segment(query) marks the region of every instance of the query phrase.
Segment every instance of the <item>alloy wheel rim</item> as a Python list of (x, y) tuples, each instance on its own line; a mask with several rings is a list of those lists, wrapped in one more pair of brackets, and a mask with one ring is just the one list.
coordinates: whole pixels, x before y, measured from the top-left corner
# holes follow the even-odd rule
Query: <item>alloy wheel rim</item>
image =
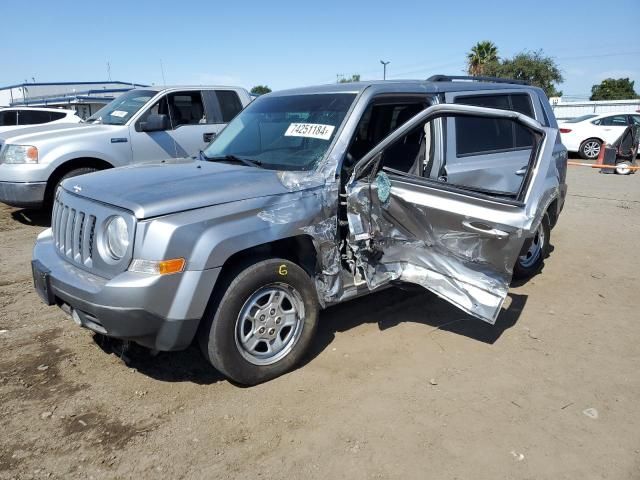
[(519, 257), (519, 261), (520, 265), (524, 268), (529, 268), (535, 264), (538, 260), (542, 254), (545, 242), (545, 234), (544, 229), (542, 223), (541, 223), (538, 228), (529, 248), (525, 254)]
[(277, 362), (289, 354), (299, 339), (303, 330), (305, 314), (303, 299), (296, 289), (289, 285), (281, 283), (274, 283), (258, 288), (246, 301), (241, 309), (236, 321), (235, 332), (236, 345), (241, 355), (249, 362), (256, 365), (269, 365)]
[(598, 157), (598, 156), (600, 152), (601, 146), (598, 142), (594, 141), (590, 141), (585, 144), (583, 149), (586, 156), (591, 159), (594, 158)]

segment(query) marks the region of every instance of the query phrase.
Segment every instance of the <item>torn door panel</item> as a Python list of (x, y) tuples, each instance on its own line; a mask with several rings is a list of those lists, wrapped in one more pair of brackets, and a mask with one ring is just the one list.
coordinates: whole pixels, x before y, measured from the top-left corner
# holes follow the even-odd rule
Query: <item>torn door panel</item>
[[(374, 289), (393, 281), (400, 281), (419, 284), (456, 305), (467, 312), (490, 323), (496, 322), (494, 312), (499, 310), (508, 290), (512, 266), (509, 260), (514, 253), (507, 252), (509, 243), (504, 250), (496, 250), (491, 240), (479, 233), (467, 232), (457, 232), (453, 229), (441, 228), (443, 222), (429, 221), (436, 216), (448, 213), (415, 205), (402, 199), (402, 193), (392, 188), (387, 202), (380, 202), (378, 192), (379, 182), (372, 183), (370, 190), (367, 183), (356, 181), (350, 192), (349, 217), (352, 240), (369, 288)], [(503, 266), (498, 273), (495, 268), (496, 263)]]

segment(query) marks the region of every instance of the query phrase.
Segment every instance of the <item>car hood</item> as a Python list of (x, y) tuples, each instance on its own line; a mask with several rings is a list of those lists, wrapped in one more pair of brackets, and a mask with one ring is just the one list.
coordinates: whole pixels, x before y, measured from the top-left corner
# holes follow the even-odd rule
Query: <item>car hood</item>
[(208, 206), (259, 197), (282, 194), (290, 191), (283, 185), (278, 171), (225, 163), (200, 161), (192, 159), (181, 159), (172, 161), (141, 164), (102, 171), (80, 177), (71, 178), (62, 183), (63, 188), (72, 193), (129, 210), (139, 219), (154, 217)]
[(24, 145), (33, 145), (37, 146), (41, 143), (51, 140), (64, 141), (68, 141), (71, 137), (82, 136), (106, 132), (111, 132), (127, 127), (110, 125), (77, 123), (61, 123), (59, 124), (46, 124), (9, 130), (10, 131), (0, 132), (0, 142), (5, 143)]

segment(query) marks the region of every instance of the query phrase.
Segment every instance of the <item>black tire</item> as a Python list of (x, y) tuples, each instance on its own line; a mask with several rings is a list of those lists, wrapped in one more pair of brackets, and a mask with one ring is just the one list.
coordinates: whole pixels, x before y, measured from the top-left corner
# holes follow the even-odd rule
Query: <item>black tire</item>
[(51, 189), (47, 193), (47, 197), (45, 200), (45, 206), (46, 210), (51, 211), (56, 192), (61, 183), (66, 179), (86, 174), (92, 173), (98, 171), (98, 168), (88, 167), (82, 167), (75, 169), (71, 170), (65, 174), (55, 182), (55, 184), (49, 186)]
[[(597, 159), (600, 153), (602, 146), (602, 140), (595, 138), (589, 138), (581, 143), (578, 154), (584, 159), (589, 160), (593, 160)], [(597, 147), (597, 152), (595, 151)]]
[[(236, 383), (244, 385), (255, 385), (277, 377), (291, 370), (300, 363), (307, 351), (315, 334), (319, 312), (317, 297), (314, 283), (307, 273), (299, 266), (287, 260), (275, 258), (256, 262), (248, 266), (241, 267), (230, 275), (215, 289), (211, 302), (203, 319), (198, 338), (201, 349), (204, 355), (217, 370)], [(282, 357), (257, 360), (254, 355), (269, 355), (257, 352), (258, 346), (252, 351), (248, 351), (243, 345), (239, 331), (245, 331), (248, 320), (244, 313), (248, 309), (248, 305), (253, 305), (262, 292), (270, 289), (282, 289), (286, 295), (291, 294), (295, 299), (296, 304), (304, 307), (304, 315), (293, 315), (300, 320), (286, 332), (286, 326), (276, 327), (277, 316), (268, 307), (266, 323), (267, 335), (274, 328), (281, 328), (275, 336), (286, 335), (295, 331), (289, 347), (281, 351)], [(263, 327), (260, 318), (264, 318), (258, 309), (257, 313), (252, 314), (255, 318), (246, 334), (254, 339), (259, 337), (258, 332)], [(263, 349), (271, 345), (268, 340), (260, 340), (259, 346)], [(255, 361), (273, 362), (266, 364), (256, 364)]]
[(533, 255), (530, 249), (523, 249), (514, 267), (513, 278), (517, 280), (521, 280), (530, 278), (540, 271), (549, 253), (550, 237), (551, 230), (549, 217), (546, 212), (540, 224), (539, 230), (536, 233), (536, 237), (532, 240), (535, 246), (536, 239), (540, 240), (540, 231), (543, 235), (542, 240), (542, 245)]

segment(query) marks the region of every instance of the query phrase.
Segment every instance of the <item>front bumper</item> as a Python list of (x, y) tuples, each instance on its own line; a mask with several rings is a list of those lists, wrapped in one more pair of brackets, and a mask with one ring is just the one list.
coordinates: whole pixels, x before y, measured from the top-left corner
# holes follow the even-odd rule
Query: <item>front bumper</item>
[[(109, 280), (95, 275), (74, 266), (59, 256), (52, 241), (50, 229), (40, 235), (33, 250), (34, 282), (46, 303), (55, 304), (71, 315), (76, 322), (84, 327), (108, 336), (132, 341), (153, 349), (163, 351), (180, 350), (189, 346), (194, 337), (219, 273), (219, 268), (200, 271), (186, 271), (179, 274), (160, 276), (124, 272)], [(48, 291), (43, 295), (43, 284)]]
[(0, 181), (0, 202), (16, 207), (27, 208), (37, 208), (41, 207), (44, 201), (47, 182), (8, 182)]

